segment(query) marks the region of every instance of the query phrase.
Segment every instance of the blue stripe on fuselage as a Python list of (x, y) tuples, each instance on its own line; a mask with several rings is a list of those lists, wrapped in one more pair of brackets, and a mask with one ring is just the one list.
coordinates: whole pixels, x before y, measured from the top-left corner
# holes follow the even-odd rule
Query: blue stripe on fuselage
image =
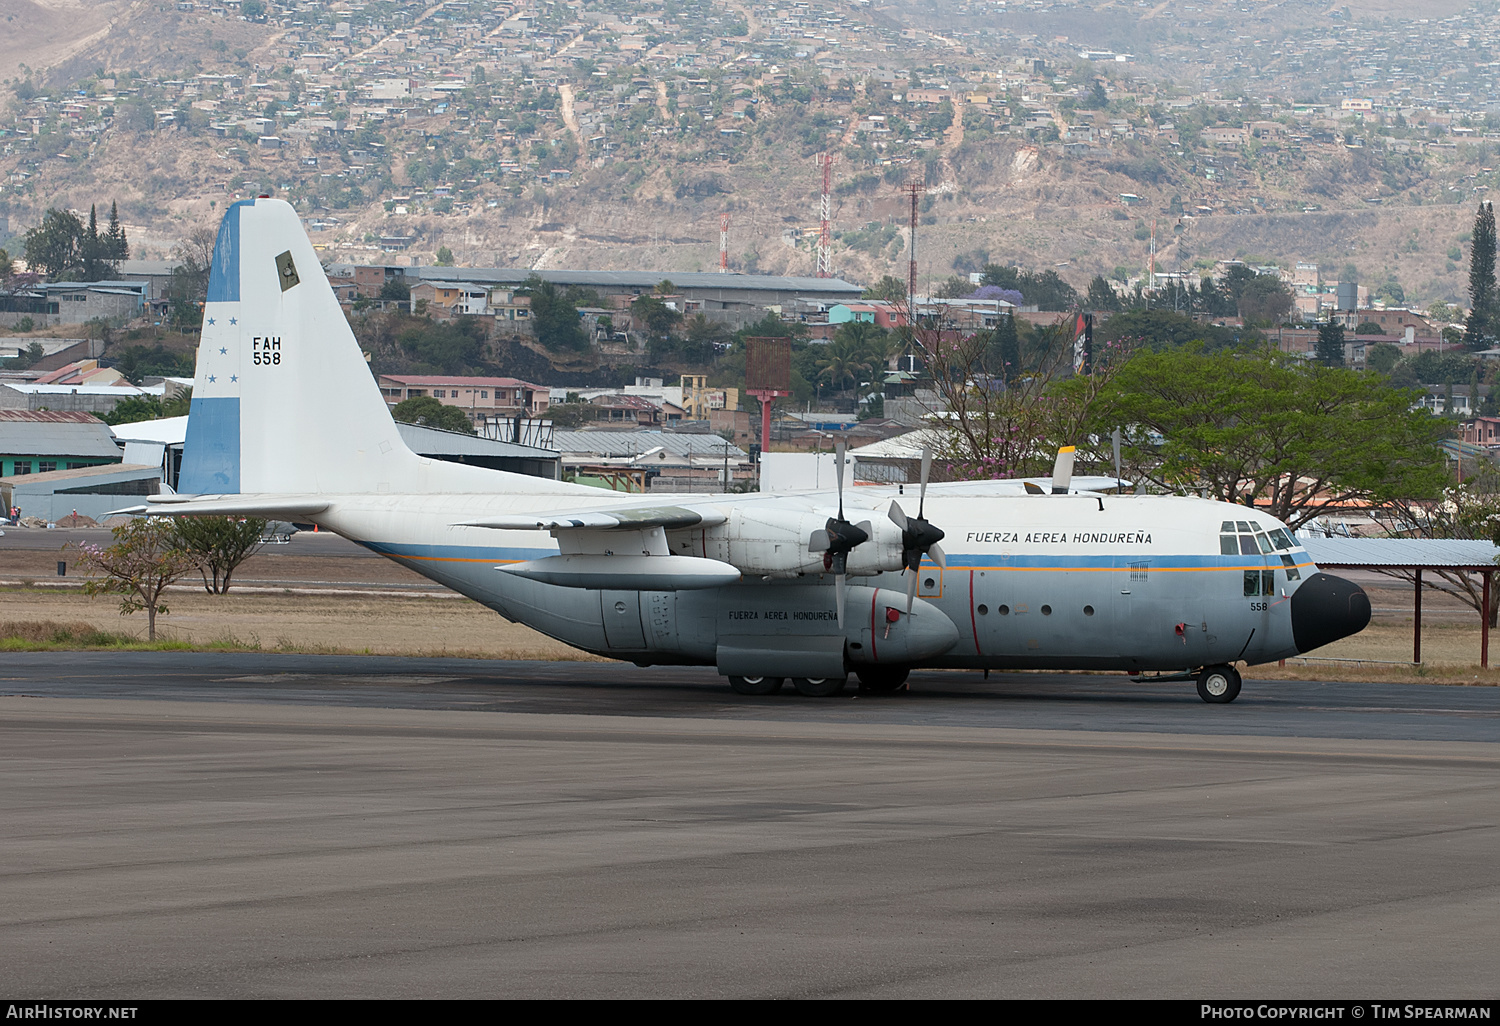
[[(1279, 563), (1247, 562), (1248, 557), (1211, 555), (1159, 555), (1127, 554), (1090, 556), (1079, 554), (1004, 556), (997, 554), (948, 554), (947, 561), (949, 570), (1119, 570), (1228, 570), (1282, 568)], [(379, 554), (405, 559), (460, 562), (515, 561), (538, 559), (559, 554), (554, 548), (467, 546), (444, 544), (412, 544), (361, 540), (361, 545)], [(1306, 552), (1292, 552), (1298, 566), (1311, 566)], [(1132, 563), (1150, 563), (1145, 567), (1132, 567)]]

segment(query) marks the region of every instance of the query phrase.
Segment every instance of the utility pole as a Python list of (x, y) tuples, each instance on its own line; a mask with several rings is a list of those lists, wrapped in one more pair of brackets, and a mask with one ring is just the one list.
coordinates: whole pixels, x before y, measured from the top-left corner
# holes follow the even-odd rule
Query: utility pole
[(822, 186), (820, 198), (820, 228), (818, 248), (816, 276), (820, 278), (832, 277), (831, 265), (831, 171), (835, 159), (833, 154), (825, 151), (817, 157), (822, 173)]
[(730, 222), (730, 216), (727, 212), (720, 215), (720, 252), (719, 273), (727, 273), (728, 239), (728, 233)]

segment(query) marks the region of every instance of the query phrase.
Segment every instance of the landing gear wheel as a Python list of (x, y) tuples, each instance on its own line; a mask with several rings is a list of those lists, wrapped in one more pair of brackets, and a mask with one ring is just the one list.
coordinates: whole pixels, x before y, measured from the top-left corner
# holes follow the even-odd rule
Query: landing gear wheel
[(856, 669), (855, 673), (860, 682), (860, 690), (867, 693), (882, 694), (892, 693), (901, 689), (908, 679), (910, 670), (906, 667), (867, 667)]
[(792, 684), (799, 694), (808, 697), (830, 697), (843, 690), (847, 681), (847, 676), (825, 678), (792, 678)]
[(1197, 691), (1204, 702), (1216, 704), (1226, 704), (1234, 701), (1241, 691), (1241, 676), (1234, 667), (1226, 665), (1206, 667), (1197, 677)]
[(774, 694), (780, 690), (783, 684), (783, 678), (758, 676), (757, 677), (729, 676), (728, 681), (733, 691), (742, 695), (758, 696)]

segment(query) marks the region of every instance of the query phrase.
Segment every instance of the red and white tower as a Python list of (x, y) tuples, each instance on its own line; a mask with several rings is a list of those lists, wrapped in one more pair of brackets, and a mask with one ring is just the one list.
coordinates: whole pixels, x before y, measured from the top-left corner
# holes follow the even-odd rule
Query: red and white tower
[(822, 171), (822, 187), (820, 201), (820, 230), (818, 247), (816, 276), (822, 278), (831, 277), (831, 172), (835, 157), (832, 153), (825, 152), (819, 155), (818, 161)]
[(728, 234), (730, 222), (730, 216), (727, 212), (720, 216), (720, 250), (719, 273), (727, 273), (728, 243)]

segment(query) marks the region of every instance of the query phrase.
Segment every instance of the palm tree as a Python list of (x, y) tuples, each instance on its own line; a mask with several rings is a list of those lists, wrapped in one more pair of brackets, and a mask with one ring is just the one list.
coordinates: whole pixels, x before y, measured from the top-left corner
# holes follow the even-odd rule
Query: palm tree
[(826, 378), (833, 387), (847, 390), (848, 384), (858, 385), (861, 375), (870, 372), (871, 365), (867, 349), (855, 338), (844, 336), (842, 331), (827, 345), (825, 353), (817, 360), (820, 367), (819, 379)]

